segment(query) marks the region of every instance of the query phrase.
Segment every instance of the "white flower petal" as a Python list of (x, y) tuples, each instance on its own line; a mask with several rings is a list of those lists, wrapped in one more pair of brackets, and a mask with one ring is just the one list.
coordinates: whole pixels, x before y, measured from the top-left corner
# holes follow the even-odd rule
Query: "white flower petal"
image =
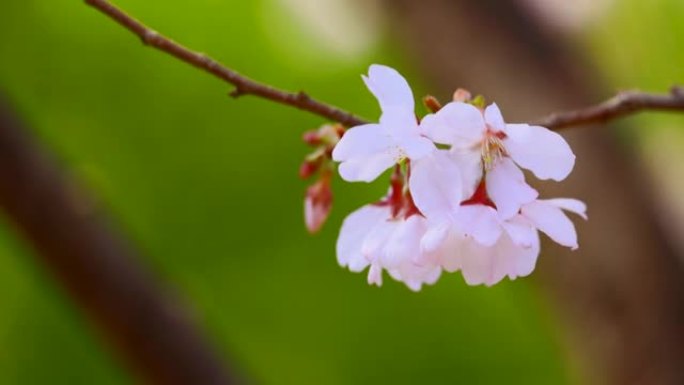
[(423, 157), (436, 150), (436, 147), (432, 141), (420, 135), (417, 122), (413, 111), (408, 111), (398, 110), (394, 108), (384, 112), (380, 119), (380, 123), (387, 132), (391, 134), (393, 146), (397, 146), (403, 154), (413, 161)]
[(373, 263), (370, 267), (367, 278), (367, 281), (369, 285), (374, 285), (381, 286), (382, 284), (382, 267), (375, 263)]
[(575, 249), (578, 247), (576, 231), (573, 224), (560, 208), (546, 202), (540, 201), (536, 201), (525, 205), (521, 209), (521, 214), (530, 220), (538, 229), (546, 234), (553, 240), (561, 245)]
[(541, 201), (555, 206), (567, 211), (573, 212), (581, 217), (586, 220), (588, 219), (586, 212), (587, 211), (587, 207), (585, 203), (579, 200), (570, 198), (553, 198), (555, 199), (541, 200)]
[(515, 244), (521, 247), (526, 248), (532, 247), (535, 241), (538, 237), (537, 231), (533, 224), (526, 218), (521, 215), (516, 215), (516, 216), (502, 223), (503, 228), (507, 234)]
[(383, 220), (381, 221), (368, 232), (361, 246), (361, 252), (368, 261), (372, 263), (378, 263), (384, 256), (385, 247), (389, 238), (396, 229), (400, 221), (390, 219), (389, 215)]
[(462, 263), (461, 270), (466, 283), (470, 285), (476, 285), (483, 284), (491, 286), (499, 282), (507, 276), (511, 279), (528, 275), (534, 270), (539, 252), (539, 239), (536, 235), (530, 247), (519, 247), (504, 233), (493, 246), (486, 247), (472, 241), (467, 244), (462, 255)]
[(389, 210), (385, 207), (366, 205), (348, 215), (343, 222), (341, 227), (336, 246), (337, 259), (339, 264), (344, 267), (348, 266), (351, 271), (356, 272), (360, 272), (368, 266), (368, 261), (362, 254), (361, 249), (365, 239), (372, 229), (390, 216)]
[(510, 158), (502, 158), (497, 160), (492, 169), (487, 172), (486, 177), (486, 186), (488, 195), (496, 206), (499, 214), (502, 219), (507, 219), (512, 217), (518, 213), (522, 205), (533, 201), (537, 198), (538, 192), (526, 183), (523, 172), (514, 163)]
[(525, 124), (507, 124), (505, 133), (507, 137), (503, 141), (506, 150), (516, 163), (522, 167), (531, 171), (540, 179), (552, 179), (558, 181), (565, 179), (573, 169), (575, 161), (575, 156), (565, 139), (557, 133), (540, 126), (532, 126)]
[(503, 278), (504, 274), (495, 275), (497, 272), (493, 260), (495, 256), (496, 248), (489, 246), (484, 246), (472, 240), (466, 243), (461, 258), (461, 272), (467, 284), (472, 286), (483, 284), (491, 285), (497, 282)]
[(409, 159), (413, 161), (419, 160), (437, 150), (437, 149), (433, 142), (427, 138), (416, 135), (417, 136), (406, 137), (398, 139), (399, 145), (406, 154)]
[(492, 103), (485, 109), (484, 116), (485, 121), (489, 128), (495, 132), (505, 131), (506, 127), (505, 123), (499, 108), (496, 103)]
[(421, 213), (432, 220), (439, 221), (453, 214), (458, 210), (460, 203), (463, 199), (462, 194), (461, 175), (457, 164), (451, 160), (446, 151), (436, 151), (430, 155), (411, 163), (411, 174), (409, 180), (409, 187), (414, 203)]
[(379, 121), (379, 123), (385, 127), (394, 135), (417, 135), (420, 133), (416, 116), (413, 109), (407, 109), (399, 107), (388, 107), (384, 109)]
[(370, 182), (374, 180), (386, 170), (395, 164), (397, 155), (394, 153), (388, 151), (367, 157), (354, 158), (341, 163), (338, 168), (340, 175), (344, 180), (351, 182), (361, 181), (366, 182)]
[(472, 197), (481, 181), (483, 174), (483, 168), (481, 154), (478, 148), (476, 151), (468, 150), (451, 149), (449, 155), (458, 165), (461, 172), (463, 192), (462, 196), (464, 200)]
[(420, 291), (423, 284), (433, 285), (439, 278), (442, 270), (439, 266), (432, 266), (426, 267), (416, 266), (412, 267), (408, 266), (401, 266), (403, 267), (396, 271), (394, 277), (398, 280), (404, 282), (408, 288), (415, 292)]
[(486, 129), (485, 122), (481, 111), (472, 105), (460, 102), (450, 102), (436, 113), (425, 116), (421, 122), (420, 127), (420, 132), (435, 142), (450, 145), (457, 148), (469, 149), (481, 142)]
[(377, 124), (366, 124), (348, 129), (344, 134), (333, 150), (332, 154), (333, 160), (340, 162), (361, 157), (366, 157), (378, 154), (384, 152), (394, 144), (391, 139), (391, 137), (385, 128)]
[(413, 215), (405, 220), (399, 221), (391, 235), (386, 240), (383, 253), (381, 253), (380, 261), (383, 267), (387, 269), (395, 268), (407, 262), (410, 263), (421, 253), (420, 248), (420, 241), (425, 233), (427, 225), (425, 219), (417, 215)]
[(432, 253), (438, 250), (442, 245), (448, 236), (451, 229), (451, 223), (445, 220), (438, 223), (431, 223), (425, 233), (420, 242), (420, 247), (422, 252), (427, 253)]
[[(507, 276), (512, 279), (529, 275), (534, 270), (540, 249), (540, 245), (538, 233), (535, 230), (530, 247), (522, 247), (515, 244), (508, 236), (502, 236), (500, 241), (496, 247), (496, 256), (494, 259), (495, 268), (496, 272), (493, 276)], [(489, 285), (496, 283), (494, 282)]]
[(400, 75), (397, 71), (389, 67), (382, 65), (374, 64), (370, 66), (368, 76), (363, 76), (363, 80), (368, 88), (376, 97), (383, 111), (385, 111), (390, 108), (401, 108), (412, 112), (414, 109), (414, 98), (410, 87), (404, 77)]
[(458, 227), (465, 236), (470, 236), (483, 246), (492, 246), (498, 239), (502, 232), (501, 222), (495, 209), (484, 205), (477, 204), (473, 205), (464, 205), (460, 207), (455, 220)]
[(464, 253), (464, 249), (466, 242), (471, 242), (473, 240), (455, 232), (451, 231), (446, 238), (439, 249), (434, 252), (429, 254), (428, 258), (439, 263), (446, 272), (454, 272), (460, 269), (462, 264), (462, 257)]

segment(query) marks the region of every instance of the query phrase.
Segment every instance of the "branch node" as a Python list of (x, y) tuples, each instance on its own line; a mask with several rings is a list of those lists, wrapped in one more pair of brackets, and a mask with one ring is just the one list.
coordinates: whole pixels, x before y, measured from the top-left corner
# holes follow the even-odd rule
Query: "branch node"
[(229, 93), (229, 96), (233, 98), (237, 98), (246, 94), (247, 92), (243, 90), (240, 86), (236, 86), (234, 90)]
[(154, 45), (154, 41), (158, 38), (159, 34), (157, 32), (153, 30), (148, 29), (142, 34), (141, 39), (144, 45)]
[(299, 91), (296, 95), (297, 102), (298, 101), (302, 103), (309, 102), (311, 99), (309, 95), (303, 91)]

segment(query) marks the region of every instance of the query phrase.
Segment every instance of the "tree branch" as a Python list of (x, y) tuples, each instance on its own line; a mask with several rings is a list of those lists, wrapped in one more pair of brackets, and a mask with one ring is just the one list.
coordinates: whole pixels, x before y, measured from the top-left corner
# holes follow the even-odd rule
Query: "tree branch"
[(145, 45), (154, 47), (215, 76), (235, 86), (235, 90), (230, 93), (231, 96), (236, 97), (249, 94), (261, 97), (275, 102), (311, 112), (349, 127), (364, 124), (365, 121), (346, 111), (313, 99), (304, 92), (287, 92), (253, 80), (240, 74), (235, 71), (224, 66), (206, 55), (191, 50), (179, 44), (156, 32), (130, 16), (106, 0), (84, 0), (87, 4), (99, 10), (139, 37)]
[(646, 110), (675, 111), (684, 112), (684, 87), (673, 86), (669, 94), (655, 94), (636, 91), (627, 91), (619, 93), (610, 99), (599, 104), (578, 110), (552, 114), (535, 122), (534, 124), (557, 130), (568, 127), (597, 123), (605, 123), (611, 120)]
[(164, 385), (224, 385), (240, 383), (233, 372), (229, 371), (204, 335), (200, 333), (179, 301), (164, 290), (140, 264), (138, 256), (122, 237), (118, 236), (90, 206), (87, 197), (54, 164), (28, 134), (26, 129), (10, 110), (0, 94), (0, 208), (23, 238), (29, 241), (37, 259), (51, 271), (81, 311), (87, 316), (107, 342), (115, 347), (120, 356), (146, 383)]
[[(249, 94), (307, 111), (340, 123), (349, 127), (368, 123), (351, 113), (334, 106), (318, 101), (301, 91), (296, 93), (280, 90), (269, 85), (258, 82), (240, 74), (205, 55), (191, 50), (154, 31), (129, 15), (106, 0), (84, 0), (87, 4), (99, 10), (133, 33), (140, 37), (144, 44), (156, 48), (209, 73), (236, 87), (229, 95), (236, 97)], [(655, 110), (684, 111), (684, 88), (674, 86), (669, 94), (653, 94), (636, 91), (621, 92), (612, 98), (597, 105), (573, 111), (552, 114), (533, 123), (555, 130), (594, 123), (602, 123), (644, 110)]]

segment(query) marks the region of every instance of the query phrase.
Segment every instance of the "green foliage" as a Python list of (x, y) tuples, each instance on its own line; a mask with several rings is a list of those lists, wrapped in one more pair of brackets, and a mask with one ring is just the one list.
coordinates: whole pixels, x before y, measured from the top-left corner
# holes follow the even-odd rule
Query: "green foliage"
[[(0, 83), (47, 147), (57, 154), (66, 169), (93, 191), (126, 235), (134, 240), (149, 264), (184, 300), (224, 354), (233, 358), (247, 375), (264, 384), (415, 384), (480, 383), (563, 384), (566, 370), (549, 319), (528, 280), (507, 282), (490, 289), (467, 287), (458, 275), (450, 276), (416, 294), (388, 279), (382, 289), (367, 286), (363, 275), (349, 273), (337, 266), (333, 246), (343, 215), (383, 193), (387, 186), (335, 183), (336, 204), (332, 218), (320, 236), (310, 237), (303, 227), (302, 201), (305, 184), (296, 178), (299, 164), (308, 150), (300, 140), (301, 133), (323, 123), (318, 117), (247, 96), (236, 101), (228, 98), (229, 87), (203, 73), (151, 49), (145, 48), (129, 33), (78, 1), (58, 0), (47, 2), (28, 0), (1, 4)], [(415, 80), (401, 64), (401, 57), (380, 45), (370, 54), (315, 66), (308, 62), (321, 44), (310, 44), (301, 31), (292, 33), (292, 47), (309, 53), (298, 58), (287, 54), (281, 39), (275, 42), (264, 14), (271, 1), (118, 1), (119, 5), (158, 30), (249, 75), (289, 89), (305, 89), (313, 95), (374, 119), (379, 110), (358, 76), (373, 62), (392, 64)], [(133, 381), (113, 359), (78, 311), (15, 235), (9, 223), (4, 225), (0, 239), (0, 384), (124, 384)]]

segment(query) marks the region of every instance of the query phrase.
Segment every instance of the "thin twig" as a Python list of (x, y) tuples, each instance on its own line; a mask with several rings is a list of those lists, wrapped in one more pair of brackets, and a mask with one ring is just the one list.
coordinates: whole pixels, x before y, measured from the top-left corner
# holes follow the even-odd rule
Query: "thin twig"
[(229, 94), (234, 97), (250, 94), (308, 111), (349, 127), (363, 124), (367, 122), (343, 110), (316, 100), (303, 92), (287, 92), (253, 80), (244, 76), (201, 53), (193, 51), (179, 44), (156, 32), (130, 16), (106, 0), (85, 0), (85, 2), (112, 18), (118, 23), (141, 38), (142, 42), (146, 45), (154, 47), (198, 68), (203, 70), (235, 86), (235, 90)]
[(50, 270), (78, 307), (96, 327), (107, 343), (114, 346), (122, 359), (141, 377), (141, 383), (165, 385), (188, 384), (215, 385), (238, 384), (238, 380), (188, 315), (182, 303), (167, 292), (141, 264), (140, 258), (121, 236), (115, 232), (89, 203), (87, 197), (31, 138), (28, 129), (16, 118), (0, 94), (0, 208), (4, 217), (8, 218), (17, 232), (32, 246), (35, 258)]
[(684, 88), (675, 86), (671, 90), (669, 94), (655, 94), (636, 91), (627, 91), (619, 93), (615, 96), (608, 100), (596, 105), (572, 111), (558, 113), (554, 113), (534, 123), (554, 130), (558, 130), (567, 127), (585, 125), (595, 123), (605, 123), (611, 120), (642, 111), (649, 110), (672, 111), (684, 112)]
[[(256, 81), (244, 76), (203, 54), (191, 50), (161, 35), (130, 16), (106, 0), (85, 0), (85, 2), (112, 18), (118, 23), (141, 38), (144, 44), (154, 47), (196, 67), (212, 74), (235, 86), (235, 90), (229, 94), (234, 97), (250, 94), (283, 104), (305, 110), (349, 127), (368, 123), (343, 109), (315, 100), (303, 92), (287, 92)], [(594, 123), (603, 123), (616, 118), (646, 110), (684, 111), (684, 88), (674, 86), (669, 94), (653, 94), (636, 91), (621, 92), (612, 98), (597, 105), (573, 111), (552, 114), (533, 123), (555, 130)]]

